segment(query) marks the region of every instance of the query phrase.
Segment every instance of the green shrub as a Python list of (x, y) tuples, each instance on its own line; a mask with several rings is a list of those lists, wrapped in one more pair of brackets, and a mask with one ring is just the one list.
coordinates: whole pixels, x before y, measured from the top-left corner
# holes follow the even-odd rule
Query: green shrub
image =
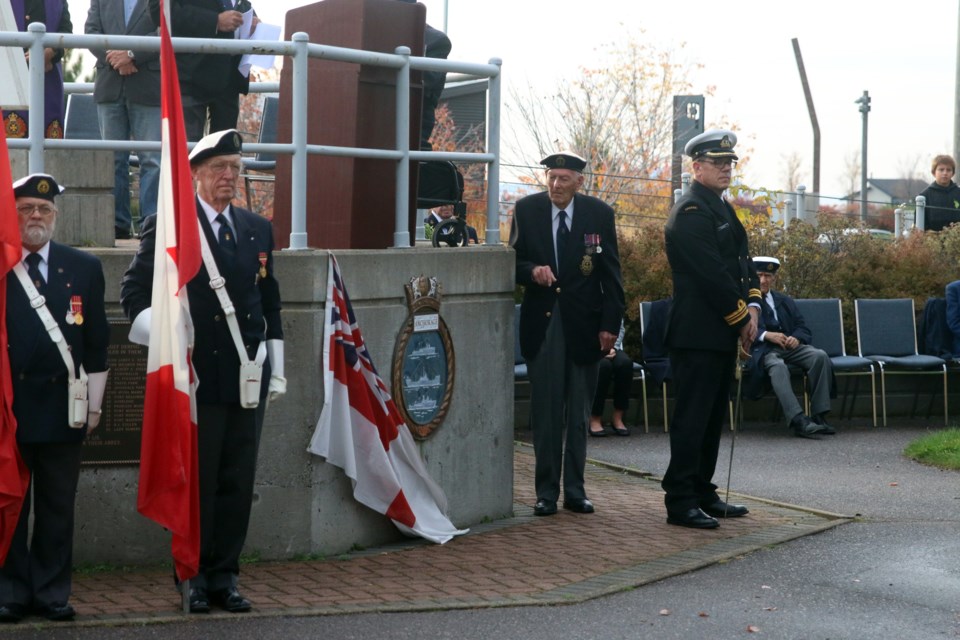
[[(792, 220), (787, 230), (763, 213), (755, 214), (741, 209), (740, 215), (748, 234), (752, 255), (767, 255), (778, 257), (782, 263), (778, 288), (796, 298), (838, 298), (842, 300), (848, 353), (856, 353), (854, 302), (855, 298), (913, 298), (919, 318), (928, 297), (943, 297), (946, 284), (960, 277), (960, 224), (939, 232), (914, 233), (896, 240), (847, 230), (860, 228), (846, 217), (829, 214), (820, 215), (817, 226)], [(672, 295), (671, 275), (664, 248), (663, 228), (666, 220), (643, 219), (636, 228), (621, 232), (619, 241), (626, 298), (627, 333), (625, 350), (635, 358), (640, 357), (639, 301), (660, 299)]]

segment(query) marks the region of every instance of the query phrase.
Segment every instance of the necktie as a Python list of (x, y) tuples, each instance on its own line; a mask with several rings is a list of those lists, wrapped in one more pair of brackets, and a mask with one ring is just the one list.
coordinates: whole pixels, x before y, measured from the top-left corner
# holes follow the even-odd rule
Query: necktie
[(558, 215), (559, 219), (556, 236), (557, 264), (558, 270), (561, 260), (561, 258), (565, 253), (569, 232), (566, 220), (567, 215), (565, 211), (561, 210)]
[(28, 267), (27, 272), (35, 287), (39, 290), (43, 288), (45, 284), (45, 281), (39, 269), (39, 265), (42, 259), (39, 253), (31, 253), (24, 259)]
[(226, 218), (222, 213), (217, 215), (216, 220), (220, 225), (218, 233), (218, 240), (220, 247), (224, 252), (225, 256), (232, 259), (235, 255), (237, 246), (233, 231), (232, 231)]

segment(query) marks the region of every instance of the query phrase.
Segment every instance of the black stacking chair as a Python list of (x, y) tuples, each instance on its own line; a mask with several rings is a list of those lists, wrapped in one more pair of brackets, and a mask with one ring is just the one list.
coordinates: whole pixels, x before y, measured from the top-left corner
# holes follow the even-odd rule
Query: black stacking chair
[[(641, 332), (643, 348), (642, 364), (651, 380), (661, 387), (664, 432), (668, 432), (669, 424), (668, 401), (668, 389), (667, 384), (671, 379), (670, 361), (664, 339), (664, 330), (666, 326), (666, 316), (670, 307), (670, 298), (656, 301), (641, 301), (640, 306), (640, 314)], [(644, 401), (646, 407), (646, 391), (644, 391)]]
[[(875, 362), (880, 371), (883, 425), (887, 426), (887, 409), (885, 379), (887, 374), (913, 375), (922, 374), (942, 376), (943, 385), (944, 407), (944, 424), (948, 424), (948, 382), (946, 361), (939, 357), (919, 354), (917, 348), (915, 308), (913, 299), (855, 299), (856, 323), (859, 355)], [(911, 418), (916, 407), (917, 395), (915, 391)]]
[(812, 334), (812, 345), (825, 351), (831, 360), (834, 375), (838, 377), (854, 377), (855, 386), (848, 414), (847, 405), (849, 380), (846, 380), (840, 415), (850, 417), (854, 409), (860, 377), (869, 376), (871, 387), (871, 400), (873, 427), (877, 426), (875, 369), (873, 361), (867, 358), (846, 354), (841, 301), (837, 297), (828, 299), (796, 299), (795, 302)]

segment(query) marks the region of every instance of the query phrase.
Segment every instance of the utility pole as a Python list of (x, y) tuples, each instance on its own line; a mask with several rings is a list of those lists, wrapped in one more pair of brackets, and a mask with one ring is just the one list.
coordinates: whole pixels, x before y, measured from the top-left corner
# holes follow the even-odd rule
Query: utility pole
[(862, 96), (854, 102), (860, 105), (859, 110), (862, 114), (862, 134), (861, 167), (861, 197), (860, 216), (863, 223), (867, 223), (867, 154), (868, 132), (868, 114), (870, 110), (870, 104), (871, 100), (867, 91), (865, 90)]
[(954, 111), (954, 128), (953, 135), (954, 139), (953, 150), (953, 157), (956, 158), (960, 157), (960, 9), (958, 9), (958, 18), (957, 37), (958, 43), (957, 48), (955, 88)]
[[(809, 114), (813, 133), (813, 193), (819, 195), (820, 191), (820, 129), (813, 101), (812, 94), (810, 89), (797, 38), (792, 38), (792, 43)], [(785, 185), (790, 190), (798, 185)]]

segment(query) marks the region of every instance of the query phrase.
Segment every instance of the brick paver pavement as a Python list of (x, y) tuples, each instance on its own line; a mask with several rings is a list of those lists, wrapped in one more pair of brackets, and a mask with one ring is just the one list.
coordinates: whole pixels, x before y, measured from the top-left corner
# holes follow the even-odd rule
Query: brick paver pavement
[[(562, 511), (554, 517), (533, 517), (533, 457), (529, 447), (517, 446), (515, 458), (515, 517), (472, 527), (471, 533), (441, 546), (413, 540), (323, 560), (251, 563), (242, 567), (241, 590), (255, 605), (250, 615), (293, 615), (468, 608), (578, 602), (685, 572), (776, 543), (827, 529), (847, 521), (843, 518), (749, 498), (737, 498), (752, 509), (749, 517), (724, 521), (719, 529), (705, 532), (666, 525), (662, 492), (657, 481), (623, 470), (590, 464), (587, 470), (587, 489), (598, 510), (591, 516)], [(72, 603), (79, 613), (74, 625), (116, 624), (120, 622), (175, 620), (181, 617), (179, 596), (173, 589), (170, 568), (100, 572), (75, 576)], [(211, 616), (231, 615), (214, 611)]]

